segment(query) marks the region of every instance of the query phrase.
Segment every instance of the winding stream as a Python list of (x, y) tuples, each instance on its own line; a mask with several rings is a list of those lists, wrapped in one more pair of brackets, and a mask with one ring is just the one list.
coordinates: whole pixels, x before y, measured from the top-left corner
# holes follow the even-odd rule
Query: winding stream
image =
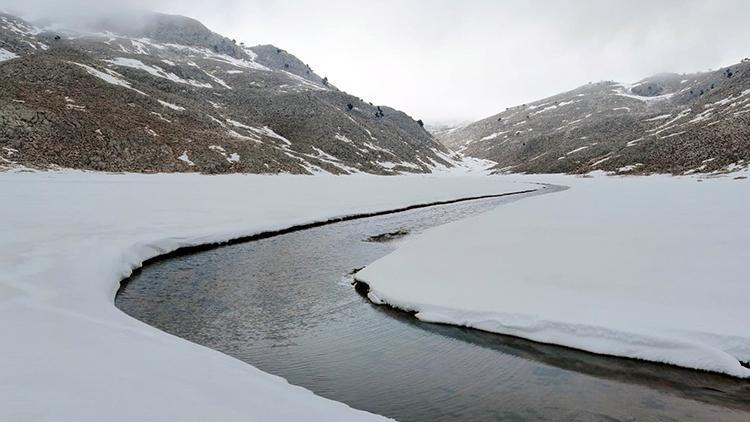
[(750, 383), (723, 376), (617, 358), (606, 357), (463, 328), (422, 323), (407, 314), (372, 305), (351, 288), (349, 273), (374, 261), (393, 250), (403, 238), (385, 236), (382, 242), (367, 241), (371, 236), (402, 231), (410, 234), (497, 207), (532, 194), (456, 203), (331, 224), (254, 241), (187, 254), (153, 262), (127, 280), (116, 297), (116, 305), (130, 315), (167, 332), (223, 352), (311, 390), (316, 394), (346, 403), (354, 407), (406, 421), (578, 420), (582, 421), (641, 420), (750, 420)]

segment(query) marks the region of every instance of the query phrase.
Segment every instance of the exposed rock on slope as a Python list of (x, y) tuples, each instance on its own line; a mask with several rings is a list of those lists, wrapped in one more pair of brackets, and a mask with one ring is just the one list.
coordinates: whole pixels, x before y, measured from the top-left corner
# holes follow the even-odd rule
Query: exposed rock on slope
[(696, 172), (726, 171), (747, 164), (750, 158), (750, 63), (744, 62), (718, 71), (690, 75), (660, 74), (630, 85), (608, 82), (595, 83), (533, 103), (510, 108), (498, 114), (466, 126), (436, 132), (436, 136), (449, 146), (470, 156), (492, 160), (498, 163), (495, 169), (501, 172), (563, 172), (582, 173), (597, 170), (631, 173), (665, 172), (678, 174)]
[(385, 174), (400, 172), (429, 172), (436, 167), (451, 166), (456, 157), (410, 117), (395, 109), (372, 105), (339, 90), (297, 58), (282, 49), (269, 45), (248, 47), (212, 32), (195, 20), (172, 15), (146, 14), (138, 17), (136, 27), (105, 19), (90, 24), (86, 30), (41, 30), (16, 17), (0, 14), (0, 166), (12, 163), (38, 167), (57, 166), (97, 170), (153, 172), (194, 171), (213, 173), (238, 172), (342, 173), (365, 172)]

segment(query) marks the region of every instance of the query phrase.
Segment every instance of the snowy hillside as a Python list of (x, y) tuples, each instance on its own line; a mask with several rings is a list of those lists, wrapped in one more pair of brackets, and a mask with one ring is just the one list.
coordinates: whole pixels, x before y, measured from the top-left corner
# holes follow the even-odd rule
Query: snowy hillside
[(632, 85), (606, 81), (583, 86), (571, 91), (531, 103), (509, 108), (500, 113), (466, 126), (435, 132), (436, 136), (449, 146), (470, 156), (492, 160), (498, 163), (494, 170), (501, 172), (554, 172), (585, 173), (595, 170), (604, 170), (617, 173), (664, 173), (725, 172), (750, 164), (750, 63), (744, 62), (716, 71), (689, 75), (659, 74)]
[(274, 173), (372, 173), (429, 172), (437, 168), (450, 168), (460, 159), (432, 137), (420, 124), (399, 110), (373, 104), (341, 91), (289, 52), (271, 45), (249, 46), (214, 33), (195, 20), (179, 16), (150, 14), (129, 18), (138, 25), (124, 25), (121, 18), (101, 19), (83, 28), (69, 29), (52, 24), (39, 28), (16, 17), (0, 14), (0, 167), (15, 164), (37, 167), (61, 167), (113, 171), (226, 173), (233, 172)]

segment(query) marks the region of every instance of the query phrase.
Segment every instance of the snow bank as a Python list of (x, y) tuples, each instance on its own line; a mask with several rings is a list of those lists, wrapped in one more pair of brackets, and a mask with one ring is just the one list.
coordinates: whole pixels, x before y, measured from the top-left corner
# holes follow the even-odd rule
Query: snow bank
[(598, 177), (560, 179), (573, 187), (567, 191), (525, 199), (478, 216), (429, 230), (357, 274), (357, 279), (371, 285), (370, 299), (415, 312), (421, 320), (465, 326), (604, 354), (635, 358), (718, 372), (745, 378), (750, 377), (750, 370), (739, 363), (750, 361), (750, 282), (747, 271), (750, 260), (750, 224), (746, 224), (750, 203), (749, 180), (735, 180), (731, 177), (712, 179), (657, 177), (638, 178)]
[(0, 234), (0, 335), (3, 339), (0, 366), (0, 421), (182, 421), (379, 420), (380, 418), (319, 397), (233, 358), (175, 337), (130, 318), (112, 305), (119, 282), (146, 259), (186, 246), (222, 241), (237, 237), (345, 215), (396, 208), (417, 203), (528, 189), (529, 185), (512, 183), (496, 178), (410, 176), (398, 177), (352, 176), (287, 176), (113, 175), (72, 172), (44, 173), (0, 172)]

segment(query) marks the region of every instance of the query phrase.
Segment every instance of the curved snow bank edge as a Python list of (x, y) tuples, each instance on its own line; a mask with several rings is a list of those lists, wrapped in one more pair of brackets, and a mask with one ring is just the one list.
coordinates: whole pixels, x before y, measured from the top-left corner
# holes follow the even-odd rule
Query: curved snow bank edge
[[(129, 263), (130, 269), (123, 273), (116, 291), (128, 281), (133, 272), (153, 262), (184, 254), (192, 253), (219, 247), (248, 242), (341, 222), (399, 213), (417, 209), (477, 200), (518, 195), (536, 192), (540, 189), (529, 189), (525, 190), (496, 194), (490, 194), (416, 204), (397, 208), (378, 211), (342, 215), (323, 220), (314, 220), (280, 228), (270, 228), (262, 231), (252, 230), (244, 232), (230, 231), (192, 237), (166, 238), (145, 243), (139, 243), (133, 246), (125, 255), (138, 256), (137, 260)], [(139, 253), (138, 251), (153, 251), (153, 253)], [(543, 186), (540, 190), (546, 188), (545, 184), (538, 183)]]
[[(745, 322), (747, 289), (744, 279), (750, 232), (741, 223), (748, 204), (743, 183), (729, 179), (714, 180), (713, 185), (694, 178), (653, 177), (625, 178), (596, 177), (588, 179), (569, 179), (574, 189), (560, 197), (540, 197), (426, 231), (356, 274), (355, 280), (368, 285), (370, 300), (412, 313), (422, 321), (463, 326), (599, 354), (649, 361), (750, 379), (750, 349)], [(454, 265), (462, 257), (468, 268)], [(674, 269), (665, 277), (663, 269)]]
[[(750, 378), (750, 370), (733, 356), (719, 349), (677, 338), (668, 338), (664, 336), (651, 336), (594, 325), (569, 324), (553, 321), (542, 320), (529, 315), (471, 311), (400, 301), (372, 288), (372, 282), (355, 274), (355, 283), (364, 284), (358, 290), (366, 293), (366, 297), (374, 304), (389, 307), (412, 314), (421, 321), (470, 328), (496, 334), (512, 336), (542, 343), (560, 346), (597, 354), (667, 364), (695, 370), (713, 372), (740, 378)], [(704, 363), (700, 366), (695, 365), (696, 356), (701, 356)], [(665, 350), (670, 352), (670, 359), (665, 359)]]

